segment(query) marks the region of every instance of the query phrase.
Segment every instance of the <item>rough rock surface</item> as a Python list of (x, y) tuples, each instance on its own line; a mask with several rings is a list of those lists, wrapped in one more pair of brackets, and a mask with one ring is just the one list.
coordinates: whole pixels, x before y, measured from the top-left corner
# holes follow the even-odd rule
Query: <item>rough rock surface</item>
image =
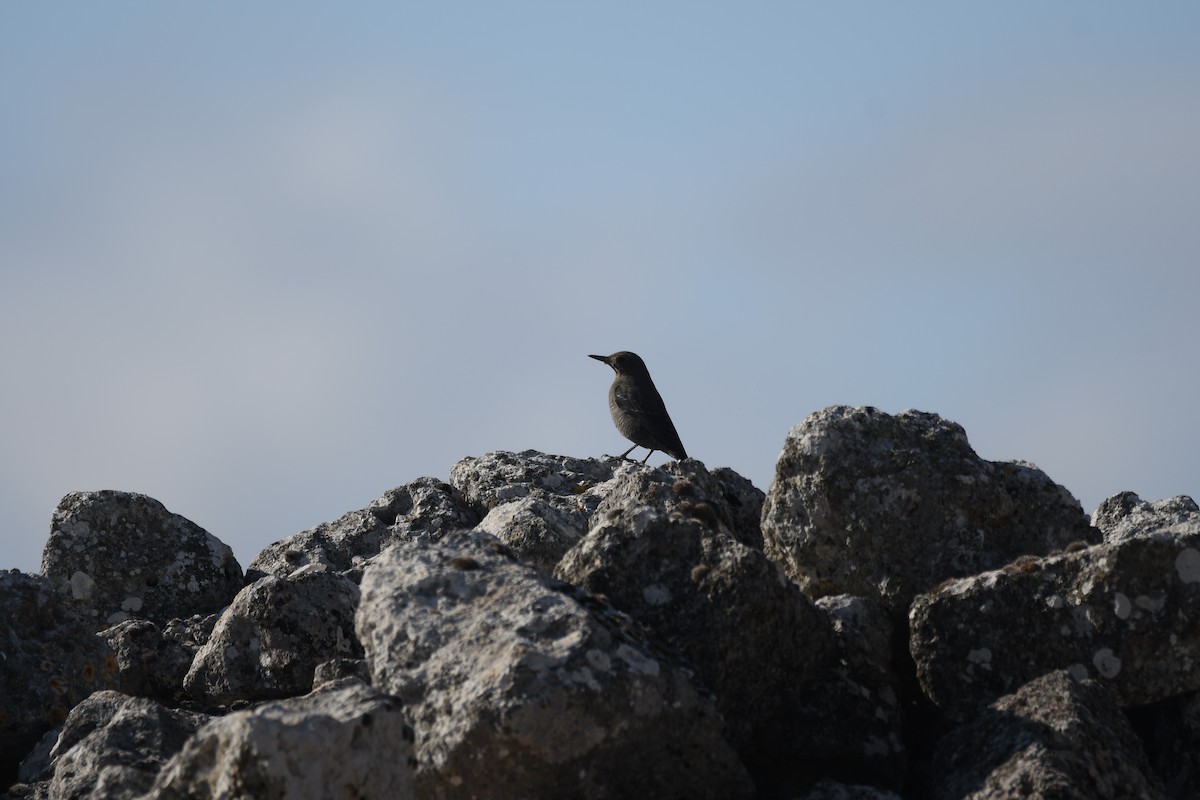
[(213, 612), (228, 604), (243, 584), (242, 571), (229, 547), (185, 517), (169, 512), (160, 502), (142, 494), (107, 491), (69, 493), (62, 499), (52, 515), (51, 534), (43, 552), (42, 572), (55, 588), (93, 622), (93, 630), (99, 630), (134, 616), (162, 624), (173, 618)]
[(188, 629), (178, 620), (166, 632), (149, 620), (129, 619), (97, 634), (111, 646), (116, 662), (119, 676), (118, 687), (125, 694), (149, 697), (168, 704), (182, 700), (183, 681), (200, 646), (194, 638), (183, 633)]
[(483, 533), (453, 535), (436, 544), (396, 545), (365, 570), (357, 625), (375, 685), (405, 700), (418, 738), (418, 790), (425, 798), (494, 797), (748, 797), (752, 788), (741, 764), (722, 736), (723, 724), (708, 695), (695, 687), (690, 671), (667, 652), (655, 648), (628, 617), (576, 590), (518, 562), (501, 543)]
[(222, 614), (206, 644), (198, 651), (183, 682), (188, 693), (198, 700), (225, 706), (237, 700), (256, 700), (306, 694), (312, 687), (316, 665), (335, 657), (361, 658), (362, 652), (354, 633), (354, 616), (359, 597), (358, 587), (348, 578), (314, 565), (285, 578), (267, 576), (244, 588)]
[[(824, 731), (818, 734), (800, 712), (805, 691), (820, 676), (832, 668), (834, 637), (830, 620), (785, 577), (781, 568), (758, 551), (734, 540), (723, 528), (711, 529), (698, 520), (648, 506), (634, 506), (632, 511), (597, 512), (597, 525), (563, 558), (556, 576), (604, 597), (696, 665), (704, 682), (718, 697), (718, 707), (730, 727), (730, 740), (747, 760), (773, 766), (783, 760), (801, 769), (806, 759), (826, 759)], [(751, 773), (759, 773), (759, 764), (751, 763)]]
[(479, 515), (470, 510), (456, 490), (448, 484), (435, 478), (425, 477), (392, 489), (363, 509), (347, 513), (335, 521), (324, 523), (270, 545), (258, 554), (247, 569), (247, 579), (253, 581), (265, 575), (285, 577), (298, 569), (310, 565), (322, 565), (357, 579), (365, 562), (396, 541), (435, 540), (448, 531), (472, 527), (479, 521)]
[(1092, 516), (1091, 523), (1102, 532), (1106, 543), (1115, 544), (1130, 538), (1162, 530), (1180, 533), (1200, 532), (1200, 508), (1193, 499), (1187, 496), (1177, 496), (1169, 499), (1146, 502), (1133, 492), (1123, 492), (1103, 501)]
[(866, 785), (854, 784), (846, 784), (827, 779), (818, 782), (797, 800), (901, 800), (900, 796), (889, 791)]
[(324, 685), (306, 696), (277, 701), (215, 719), (200, 730), (162, 769), (149, 795), (156, 800), (188, 800), (199, 797), (268, 800), (327, 800), (331, 798), (412, 798), (413, 794), (412, 733), (398, 701), (352, 678)]
[(117, 664), (109, 645), (93, 633), (90, 619), (85, 618), (42, 577), (14, 571), (0, 572), (0, 788), (16, 778), (17, 765), (47, 731), (63, 722), (72, 708), (94, 691), (118, 685)]
[(1161, 531), (1065, 554), (1018, 560), (1004, 569), (954, 581), (914, 601), (910, 616), (912, 634), (911, 649), (922, 687), (933, 701), (956, 717), (969, 712), (1051, 670), (1065, 668), (1078, 678), (1094, 678), (1112, 688), (1123, 707), (1143, 705), (1200, 689), (1200, 553), (1200, 533), (1182, 534)]
[(101, 691), (93, 694), (75, 707), (68, 716), (40, 774), (35, 776), (48, 798), (93, 798), (97, 800), (117, 800), (139, 798), (148, 790), (165, 761), (182, 748), (185, 741), (209, 719), (206, 715), (169, 709), (152, 700), (130, 696), (114, 691)]
[(935, 795), (939, 800), (1007, 800), (1011, 798), (1077, 798), (1091, 800), (1154, 800), (1163, 796), (1136, 735), (1107, 692), (1093, 681), (1077, 681), (1063, 670), (1040, 677), (1013, 694), (1001, 698), (971, 722), (951, 732), (939, 743), (934, 756), (934, 773), (941, 776)]
[(909, 410), (893, 416), (875, 409), (838, 406), (812, 414), (788, 433), (763, 509), (762, 526), (766, 554), (780, 561), (806, 594), (814, 598), (832, 594), (878, 595), (900, 616), (914, 595), (932, 588), (945, 579), (997, 568), (1024, 554), (1046, 554), (1077, 540), (1098, 541), (1078, 501), (1034, 466), (1018, 462), (987, 462), (973, 452), (961, 427), (934, 414)]

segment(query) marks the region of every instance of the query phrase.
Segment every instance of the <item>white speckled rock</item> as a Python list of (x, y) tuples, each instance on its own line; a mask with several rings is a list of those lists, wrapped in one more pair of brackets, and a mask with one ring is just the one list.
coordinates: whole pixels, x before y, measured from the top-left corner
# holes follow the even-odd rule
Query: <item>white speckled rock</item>
[(222, 798), (252, 800), (327, 800), (331, 798), (393, 798), (403, 800), (413, 797), (412, 732), (399, 702), (353, 678), (326, 684), (306, 696), (278, 701), (218, 718), (199, 730), (163, 768), (147, 797), (157, 800), (192, 800), (196, 798)]
[(1200, 689), (1200, 533), (1158, 532), (1060, 555), (1018, 559), (1006, 568), (951, 582), (914, 600), (910, 614), (911, 648), (922, 687), (931, 699), (954, 716), (963, 716), (1050, 670), (1065, 669), (1078, 678), (1093, 678), (1111, 688), (1123, 706), (1139, 706)]
[(1192, 498), (1183, 495), (1161, 500), (1144, 501), (1133, 492), (1122, 492), (1103, 501), (1092, 515), (1091, 523), (1103, 533), (1105, 542), (1116, 543), (1129, 538), (1162, 530), (1169, 530), (1173, 532), (1200, 532), (1200, 508)]
[(143, 618), (161, 624), (171, 619), (213, 612), (228, 604), (243, 584), (242, 571), (229, 547), (191, 521), (169, 511), (155, 499), (140, 494), (107, 490), (67, 494), (52, 515), (51, 532), (43, 553), (42, 572), (68, 601), (93, 620), (96, 631), (130, 618)]
[(724, 725), (709, 696), (694, 686), (690, 672), (672, 654), (654, 647), (630, 619), (586, 594), (519, 563), (506, 547), (485, 533), (456, 534), (435, 544), (398, 544), (365, 569), (357, 625), (375, 685), (404, 699), (418, 737), (418, 791), (427, 798), (614, 798), (623, 797), (738, 798), (753, 792), (743, 766), (722, 736)]
[(812, 414), (788, 433), (763, 507), (762, 526), (766, 554), (780, 561), (806, 594), (814, 598), (834, 594), (877, 596), (901, 619), (913, 596), (947, 579), (995, 569), (1023, 554), (1047, 554), (1079, 539), (1091, 544), (1100, 541), (1076, 498), (1034, 466), (1022, 462), (987, 462), (974, 453), (961, 426), (930, 413), (909, 410), (893, 416), (877, 409), (836, 406)]

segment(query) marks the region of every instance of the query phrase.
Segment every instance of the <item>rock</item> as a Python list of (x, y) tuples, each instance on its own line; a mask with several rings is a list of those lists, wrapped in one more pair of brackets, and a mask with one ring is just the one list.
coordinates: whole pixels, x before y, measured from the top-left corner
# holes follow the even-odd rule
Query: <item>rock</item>
[(910, 615), (911, 649), (923, 690), (939, 707), (959, 717), (1051, 670), (1066, 668), (1078, 678), (1094, 678), (1112, 689), (1123, 707), (1139, 706), (1200, 689), (1200, 537), (1200, 533), (1179, 534), (1163, 531), (1050, 557), (1021, 559), (1003, 569), (955, 581), (915, 599)]
[(64, 496), (53, 514), (50, 537), (43, 552), (42, 572), (55, 588), (99, 630), (135, 616), (161, 624), (172, 618), (212, 612), (226, 606), (242, 585), (242, 572), (229, 547), (185, 517), (170, 513), (160, 502), (144, 495), (117, 491), (75, 492)]
[(43, 577), (13, 570), (0, 573), (0, 786), (6, 786), (16, 778), (18, 764), (45, 733), (65, 720), (71, 708), (94, 691), (114, 687), (118, 681), (118, 666), (109, 645), (93, 633), (91, 620), (86, 618)]
[(170, 705), (182, 699), (183, 680), (200, 645), (192, 638), (178, 636), (178, 627), (168, 634), (148, 620), (129, 619), (97, 634), (111, 646), (119, 673), (118, 689), (126, 694), (151, 698)]
[(1146, 502), (1132, 492), (1123, 492), (1103, 501), (1091, 517), (1091, 524), (1102, 532), (1106, 543), (1114, 544), (1133, 537), (1161, 530), (1176, 532), (1200, 532), (1200, 508), (1193, 499), (1187, 496), (1177, 496), (1169, 499)]
[(1153, 800), (1163, 796), (1134, 732), (1109, 695), (1097, 682), (1075, 680), (1066, 671), (1056, 671), (1035, 680), (1014, 693), (998, 700), (974, 720), (948, 734), (939, 744), (934, 755), (934, 774), (940, 776), (934, 794), (940, 800), (1006, 800), (1010, 798), (1087, 798), (1091, 800)]
[(814, 598), (834, 594), (881, 597), (897, 618), (905, 611), (912, 597), (951, 577), (971, 575), (1001, 566), (1024, 554), (1046, 554), (1078, 540), (1099, 541), (1076, 499), (1034, 466), (1019, 462), (987, 462), (973, 452), (961, 427), (934, 414), (909, 410), (893, 416), (875, 409), (838, 406), (814, 413), (788, 433), (763, 509), (762, 526), (766, 554), (780, 561), (805, 593)]
[(603, 597), (696, 665), (705, 684), (716, 693), (718, 708), (730, 726), (730, 742), (738, 749), (763, 791), (763, 782), (790, 784), (797, 776), (764, 774), (782, 760), (794, 774), (812, 766), (808, 761), (826, 759), (827, 731), (819, 731), (800, 713), (803, 696), (817, 678), (832, 668), (834, 638), (830, 620), (785, 577), (780, 567), (761, 552), (734, 540), (721, 525), (715, 533), (700, 521), (646, 506), (596, 515), (597, 523), (580, 543), (563, 557), (556, 576)]
[(324, 523), (270, 545), (253, 560), (247, 570), (247, 577), (251, 582), (265, 575), (285, 577), (298, 569), (310, 565), (322, 565), (332, 570), (345, 573), (357, 582), (364, 563), (395, 541), (436, 540), (449, 531), (474, 527), (480, 516), (469, 509), (457, 491), (449, 485), (435, 478), (425, 477), (392, 489), (363, 509), (347, 513), (333, 522)]
[(70, 712), (50, 753), (44, 773), (35, 777), (42, 783), (45, 797), (111, 800), (140, 798), (149, 789), (161, 767), (207, 719), (206, 715), (169, 709), (152, 700), (128, 696), (114, 691), (100, 691), (85, 699)]
[(311, 691), (316, 665), (333, 657), (361, 657), (362, 651), (354, 632), (354, 616), (359, 597), (358, 587), (345, 576), (313, 566), (284, 579), (269, 575), (244, 588), (220, 617), (207, 643), (199, 650), (183, 682), (187, 693), (198, 700), (225, 706), (238, 700), (255, 700), (300, 695)]
[(1194, 800), (1200, 796), (1200, 694), (1195, 693), (1177, 698), (1127, 712), (1135, 729), (1139, 734), (1154, 772), (1162, 781), (1166, 796), (1180, 800)]
[(694, 686), (690, 671), (674, 656), (650, 643), (637, 625), (602, 602), (522, 564), (496, 539), (479, 532), (454, 535), (432, 545), (400, 544), (383, 553), (364, 573), (357, 626), (375, 686), (405, 700), (418, 738), (418, 793), (429, 798), (507, 797), (550, 798), (573, 796), (594, 798), (645, 797), (747, 798), (753, 790), (740, 761), (722, 737), (723, 724), (709, 696)]
[(412, 733), (399, 702), (352, 678), (324, 685), (306, 696), (277, 701), (215, 719), (197, 732), (161, 771), (148, 796), (158, 800), (190, 800), (198, 797), (267, 800), (325, 800), (329, 798), (413, 798)]
[(888, 791), (869, 786), (857, 784), (844, 784), (829, 779), (820, 781), (797, 800), (903, 800), (900, 796)]
[(346, 678), (356, 678), (366, 683), (370, 684), (370, 673), (369, 666), (365, 659), (335, 658), (318, 664), (314, 672), (313, 687), (316, 688), (322, 685)]
[(589, 519), (605, 493), (614, 473), (624, 463), (616, 460), (576, 459), (528, 450), (521, 453), (493, 452), (478, 458), (464, 458), (451, 469), (450, 480), (482, 518), (478, 528), (495, 536), (529, 565), (549, 573), (564, 553), (580, 539), (587, 530)]

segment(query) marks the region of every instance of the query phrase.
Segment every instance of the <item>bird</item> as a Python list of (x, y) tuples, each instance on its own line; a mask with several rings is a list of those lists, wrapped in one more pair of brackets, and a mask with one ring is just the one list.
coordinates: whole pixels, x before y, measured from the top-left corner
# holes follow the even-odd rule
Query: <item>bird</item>
[(661, 451), (676, 459), (687, 459), (686, 452), (643, 360), (634, 352), (620, 351), (608, 356), (594, 355), (588, 356), (609, 365), (614, 371), (615, 376), (609, 391), (609, 406), (614, 424), (621, 434), (635, 444), (619, 456), (625, 460), (631, 451), (640, 446), (649, 450), (642, 462), (644, 465), (653, 451)]

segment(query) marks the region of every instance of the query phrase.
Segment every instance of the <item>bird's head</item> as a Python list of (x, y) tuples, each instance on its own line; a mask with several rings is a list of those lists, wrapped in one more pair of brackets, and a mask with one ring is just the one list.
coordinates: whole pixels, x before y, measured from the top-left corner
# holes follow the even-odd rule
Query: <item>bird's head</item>
[(629, 375), (648, 374), (647, 369), (643, 361), (637, 354), (627, 351), (620, 351), (608, 356), (590, 355), (589, 357), (607, 364), (619, 375)]

